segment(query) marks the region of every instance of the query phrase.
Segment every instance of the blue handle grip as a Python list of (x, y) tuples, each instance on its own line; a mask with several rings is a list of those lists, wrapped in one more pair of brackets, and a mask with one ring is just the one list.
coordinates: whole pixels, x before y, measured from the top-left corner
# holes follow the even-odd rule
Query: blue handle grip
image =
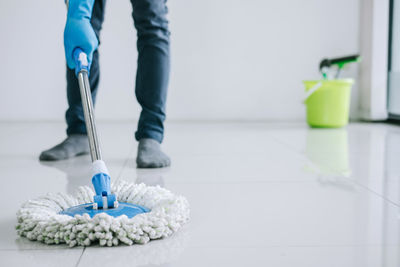
[(83, 70), (86, 70), (89, 74), (89, 65), (86, 53), (81, 49), (79, 48), (75, 48), (73, 52), (73, 56), (75, 63), (75, 71), (76, 75)]
[(92, 183), (95, 189), (96, 195), (102, 196), (106, 196), (111, 194), (110, 183), (110, 177), (108, 174), (102, 173), (98, 173), (92, 177)]

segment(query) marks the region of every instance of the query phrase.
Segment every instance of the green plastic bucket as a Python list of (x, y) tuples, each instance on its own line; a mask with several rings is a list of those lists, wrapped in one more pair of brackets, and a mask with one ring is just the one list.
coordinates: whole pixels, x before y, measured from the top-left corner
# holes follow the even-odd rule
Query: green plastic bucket
[(304, 81), (306, 96), (304, 102), (306, 106), (307, 120), (308, 124), (312, 127), (335, 128), (344, 126), (348, 124), (350, 103), (351, 90), (354, 80), (350, 79), (342, 79), (340, 80), (331, 80), (309, 81)]

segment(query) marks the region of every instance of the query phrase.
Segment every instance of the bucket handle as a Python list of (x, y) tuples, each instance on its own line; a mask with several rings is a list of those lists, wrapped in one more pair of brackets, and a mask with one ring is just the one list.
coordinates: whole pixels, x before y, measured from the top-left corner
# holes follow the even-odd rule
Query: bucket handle
[(316, 84), (306, 92), (306, 94), (303, 100), (303, 103), (305, 103), (313, 93), (317, 91), (322, 85), (322, 82), (319, 82)]

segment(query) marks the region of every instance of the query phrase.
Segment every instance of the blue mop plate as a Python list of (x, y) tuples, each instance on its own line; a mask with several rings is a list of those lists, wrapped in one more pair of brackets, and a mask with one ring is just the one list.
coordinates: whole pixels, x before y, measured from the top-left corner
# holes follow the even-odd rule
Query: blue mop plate
[(122, 215), (126, 215), (129, 219), (137, 215), (142, 213), (146, 213), (150, 211), (148, 208), (138, 205), (129, 203), (119, 202), (117, 208), (101, 209), (93, 209), (93, 203), (88, 203), (75, 206), (69, 208), (58, 213), (61, 214), (68, 215), (73, 217), (76, 215), (82, 215), (86, 213), (92, 218), (96, 215), (100, 213), (105, 213), (109, 215), (114, 217), (118, 217)]

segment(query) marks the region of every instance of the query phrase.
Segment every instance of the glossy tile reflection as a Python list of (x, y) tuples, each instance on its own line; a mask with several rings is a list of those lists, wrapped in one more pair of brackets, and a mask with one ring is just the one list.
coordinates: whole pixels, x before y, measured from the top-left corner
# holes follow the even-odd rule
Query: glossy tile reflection
[[(191, 206), (191, 221), (179, 232), (172, 237), (141, 246), (106, 248), (95, 247), (68, 249), (62, 246), (48, 246), (17, 237), (14, 230), (16, 209), (26, 200), (51, 192), (74, 192), (77, 186), (90, 184), (89, 169), (90, 158), (85, 156), (53, 163), (38, 163), (37, 156), (46, 145), (61, 138), (62, 124), (0, 124), (0, 158), (0, 168), (6, 180), (0, 200), (7, 205), (0, 220), (0, 256), (5, 266), (59, 266), (97, 266), (102, 265), (125, 266), (202, 266), (285, 266), (392, 267), (400, 265), (400, 127), (387, 124), (354, 123), (343, 129), (310, 129), (305, 124), (231, 123), (172, 123), (167, 125), (168, 134), (162, 147), (172, 158), (172, 167), (164, 169), (137, 169), (135, 164), (136, 144), (133, 138), (134, 125), (127, 123), (101, 123), (100, 127), (104, 154), (113, 179), (164, 187), (187, 197)], [(10, 146), (20, 139), (24, 150)], [(114, 138), (117, 131), (119, 138)]]
[(342, 128), (342, 129), (307, 129), (306, 141), (305, 154), (316, 172), (323, 176), (349, 176), (351, 172), (349, 164), (349, 153), (348, 134), (347, 129)]

